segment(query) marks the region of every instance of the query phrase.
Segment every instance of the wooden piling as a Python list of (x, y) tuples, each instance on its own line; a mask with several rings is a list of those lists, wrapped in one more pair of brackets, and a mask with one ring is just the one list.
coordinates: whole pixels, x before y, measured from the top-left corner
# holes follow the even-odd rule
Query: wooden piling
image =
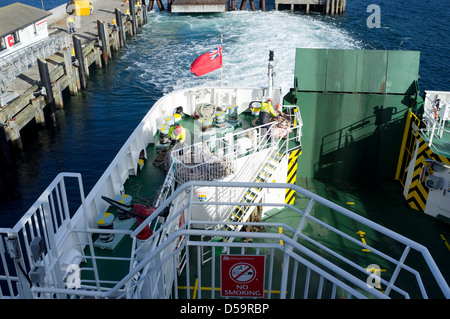
[(7, 137), (4, 124), (0, 123), (0, 160), (2, 165), (5, 169), (5, 170), (12, 165), (12, 159), (11, 152), (7, 138)]
[(81, 91), (82, 89), (81, 85), (80, 76), (79, 68), (75, 67), (74, 67), (73, 71), (74, 71), (76, 82), (77, 87), (78, 91)]
[(142, 8), (143, 20), (143, 24), (146, 25), (148, 21), (147, 18), (146, 3), (146, 1), (145, 0), (141, 0), (142, 4)]
[(251, 11), (255, 11), (255, 9), (254, 0), (249, 0), (250, 2)]
[(78, 36), (74, 35), (73, 37), (73, 41), (75, 52), (75, 56), (78, 63), (79, 76), (81, 85), (81, 89), (83, 89), (83, 90), (87, 88), (87, 80), (85, 67), (83, 53), (81, 43), (81, 41)]
[(117, 30), (114, 30), (111, 35), (113, 39), (113, 45), (112, 43), (113, 50), (117, 52), (118, 50), (119, 52), (120, 46), (118, 37), (118, 33)]
[(98, 69), (102, 68), (102, 52), (100, 48), (99, 47), (95, 47), (94, 50), (96, 59), (95, 57), (95, 61), (96, 67)]
[(108, 26), (106, 22), (102, 21), (103, 25), (104, 35), (105, 33), (106, 51), (109, 59), (113, 58), (112, 57), (111, 48), (110, 39), (109, 30)]
[(236, 6), (236, 0), (231, 0), (231, 6), (230, 10), (233, 11), (235, 11), (237, 9)]
[(101, 42), (102, 60), (102, 64), (103, 68), (106, 68), (108, 63), (108, 54), (107, 47), (106, 34), (103, 22), (101, 20), (97, 20), (98, 35)]
[(240, 10), (244, 10), (245, 8), (245, 7), (247, 0), (242, 0), (240, 8)]
[(164, 6), (161, 0), (156, 0), (158, 7), (160, 11), (164, 11)]
[[(42, 87), (45, 88), (45, 97), (46, 103), (50, 108), (50, 117), (54, 124), (55, 122), (56, 124), (56, 107), (53, 95), (53, 92), (47, 63), (44, 59), (40, 58), (36, 61), (38, 62), (38, 66), (40, 77)], [(11, 137), (11, 140), (13, 140), (13, 137)]]
[(45, 118), (43, 110), (43, 104), (45, 103), (44, 98), (40, 96), (40, 97), (33, 98), (31, 101), (33, 107), (35, 111), (35, 123), (43, 127), (44, 125), (45, 127)]
[(78, 91), (76, 84), (76, 81), (74, 75), (71, 55), (70, 48), (65, 48), (61, 51), (63, 51), (64, 61), (65, 74), (69, 77), (69, 90), (71, 95), (77, 95)]
[(119, 39), (121, 49), (123, 47), (124, 47), (126, 39), (125, 38), (123, 28), (122, 18), (122, 14), (120, 10), (116, 8), (115, 10), (116, 22), (118, 27)]
[(52, 90), (55, 102), (55, 104), (56, 108), (61, 109), (63, 109), (64, 105), (63, 104), (63, 97), (61, 89), (58, 81), (53, 81), (52, 84)]
[(260, 5), (261, 11), (265, 12), (266, 8), (265, 10), (265, 0), (260, 0)]
[(136, 12), (135, 14), (135, 0), (129, 0), (129, 10), (131, 15), (132, 29), (132, 34), (135, 35), (136, 35), (137, 31)]
[(10, 139), (10, 140), (13, 146), (19, 149), (23, 149), (23, 145), (20, 133), (20, 130), (15, 119), (8, 121), (8, 125), (10, 132), (9, 131)]
[(149, 0), (149, 4), (147, 10), (148, 12), (152, 11), (154, 3), (154, 0)]

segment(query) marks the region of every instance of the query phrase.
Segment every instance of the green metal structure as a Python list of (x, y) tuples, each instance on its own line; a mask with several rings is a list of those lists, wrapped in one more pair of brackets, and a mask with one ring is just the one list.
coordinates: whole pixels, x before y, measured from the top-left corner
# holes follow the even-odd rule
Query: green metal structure
[(394, 178), (397, 161), (399, 155), (407, 110), (415, 107), (419, 100), (417, 81), (418, 77), (420, 53), (414, 51), (307, 49), (296, 49), (294, 88), (284, 98), (284, 104), (298, 105), (303, 121), (302, 154), (299, 158), (298, 178), (317, 178), (379, 180), (390, 180)]

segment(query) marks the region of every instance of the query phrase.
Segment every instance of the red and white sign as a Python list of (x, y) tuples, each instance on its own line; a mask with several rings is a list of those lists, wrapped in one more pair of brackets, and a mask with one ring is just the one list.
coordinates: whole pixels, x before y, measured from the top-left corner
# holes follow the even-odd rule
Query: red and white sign
[(6, 39), (9, 47), (12, 47), (14, 44), (14, 39), (12, 35), (8, 35)]
[(39, 32), (47, 27), (45, 23), (48, 21), (45, 19), (41, 21), (36, 23), (35, 25), (36, 27), (36, 32), (41, 33)]
[(264, 297), (264, 283), (265, 261), (265, 256), (255, 255), (221, 255), (221, 297)]

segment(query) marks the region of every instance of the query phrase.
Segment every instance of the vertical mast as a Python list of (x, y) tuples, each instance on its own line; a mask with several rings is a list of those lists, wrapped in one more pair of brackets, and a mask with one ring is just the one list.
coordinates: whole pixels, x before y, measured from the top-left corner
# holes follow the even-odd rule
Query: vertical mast
[(268, 81), (269, 79), (268, 89), (267, 98), (272, 98), (273, 90), (273, 82), (274, 72), (273, 70), (275, 65), (274, 58), (274, 51), (269, 51), (269, 55), (268, 72)]

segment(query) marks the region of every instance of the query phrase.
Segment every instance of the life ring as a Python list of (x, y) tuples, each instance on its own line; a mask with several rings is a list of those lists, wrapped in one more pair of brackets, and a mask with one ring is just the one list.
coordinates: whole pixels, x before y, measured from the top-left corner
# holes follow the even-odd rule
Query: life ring
[(438, 111), (436, 107), (434, 107), (433, 110), (434, 113), (434, 117), (435, 121), (438, 121)]

